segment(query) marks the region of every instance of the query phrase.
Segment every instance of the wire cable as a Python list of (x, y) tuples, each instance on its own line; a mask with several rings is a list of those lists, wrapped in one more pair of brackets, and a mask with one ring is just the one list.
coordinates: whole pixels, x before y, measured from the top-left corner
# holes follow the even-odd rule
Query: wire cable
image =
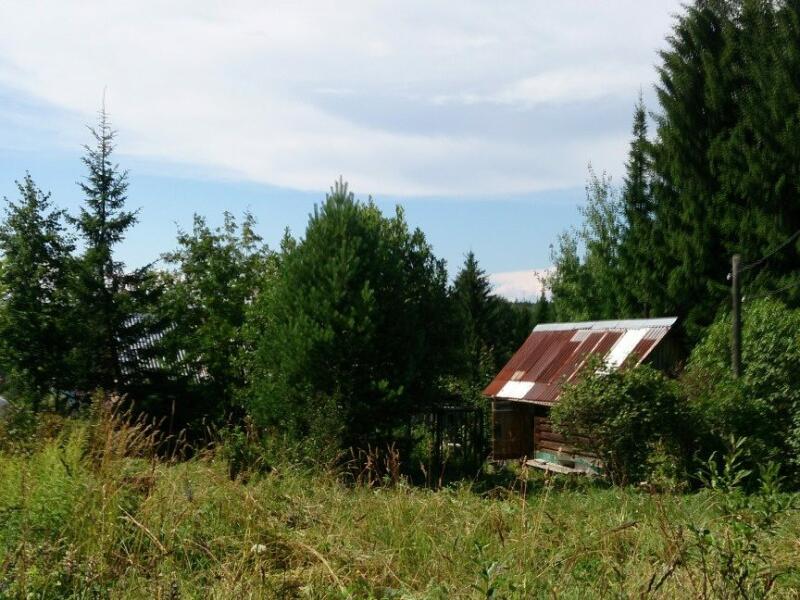
[(760, 259), (746, 265), (740, 268), (740, 272), (744, 272), (764, 263), (767, 260), (787, 246), (799, 236), (800, 236), (800, 229), (798, 229), (779, 246), (768, 253)]
[(756, 299), (771, 296), (790, 289), (800, 286), (800, 281), (788, 285), (778, 289), (767, 292), (765, 292), (750, 296), (743, 296), (741, 301)]

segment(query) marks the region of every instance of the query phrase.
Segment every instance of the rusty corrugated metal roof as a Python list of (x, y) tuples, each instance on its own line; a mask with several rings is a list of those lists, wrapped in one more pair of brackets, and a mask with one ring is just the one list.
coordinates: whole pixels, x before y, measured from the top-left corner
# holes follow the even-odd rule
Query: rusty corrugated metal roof
[(599, 355), (610, 368), (618, 368), (630, 358), (635, 357), (638, 364), (645, 360), (655, 347), (666, 335), (677, 319), (670, 318), (580, 322), (572, 323), (552, 323), (537, 325), (524, 343), (483, 392), (488, 397), (529, 402), (549, 405), (557, 400), (563, 383), (570, 381), (576, 376), (590, 355)]

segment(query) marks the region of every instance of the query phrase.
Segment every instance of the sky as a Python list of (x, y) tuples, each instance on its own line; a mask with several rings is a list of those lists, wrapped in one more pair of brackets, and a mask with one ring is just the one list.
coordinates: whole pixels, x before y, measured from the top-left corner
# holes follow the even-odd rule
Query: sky
[(54, 202), (72, 212), (80, 206), (81, 149), (104, 98), (118, 137), (117, 161), (130, 172), (129, 206), (140, 209), (140, 223), (119, 250), (129, 265), (146, 264), (174, 246), (177, 229), (189, 227), (195, 211), (218, 224), (224, 211), (254, 213), (265, 241), (275, 246), (286, 226), (302, 237), (308, 215), (340, 175), (360, 199), (371, 197), (387, 212), (402, 203), (409, 223), (422, 229), (453, 274), (471, 249), (491, 277), (497, 293), (513, 298), (536, 298), (540, 286), (536, 275), (551, 267), (550, 248), (561, 231), (578, 225), (588, 164), (621, 182), (629, 140), (633, 107), (640, 93), (654, 110), (657, 54), (681, 5), (674, 0), (539, 0), (494, 2), (459, 0), (388, 2), (227, 0), (113, 0), (1, 0), (0, 5), (0, 196), (16, 197), (15, 182), (29, 170), (41, 188), (52, 191)]

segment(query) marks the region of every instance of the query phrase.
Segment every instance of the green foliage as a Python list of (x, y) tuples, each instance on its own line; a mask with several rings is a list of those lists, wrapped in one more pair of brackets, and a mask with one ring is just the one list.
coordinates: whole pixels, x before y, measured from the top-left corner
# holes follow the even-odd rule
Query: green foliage
[(436, 258), (421, 231), (410, 231), (399, 208), (393, 218), (384, 217), (374, 203), (358, 203), (342, 182), (337, 182), (323, 204), (311, 215), (304, 239), (295, 244), (284, 244), (274, 289), (260, 294), (252, 306), (250, 334), (254, 349), (250, 390), (252, 414), (261, 425), (277, 425), (306, 436), (316, 417), (339, 421), (345, 444), (362, 445), (391, 437), (392, 430), (415, 412), (430, 406), (438, 399), (437, 379), (447, 371), (450, 352), (446, 274), (443, 262)]
[(29, 393), (23, 394), (36, 411), (41, 400), (47, 393), (63, 384), (67, 375), (63, 358), (69, 348), (69, 299), (66, 288), (70, 272), (70, 255), (72, 243), (63, 226), (64, 212), (53, 208), (49, 193), (44, 193), (37, 187), (29, 173), (17, 184), (21, 198), (16, 203), (7, 199), (5, 218), (0, 229), (0, 249), (4, 258), (0, 270), (0, 284), (4, 297), (0, 309), (0, 362), (7, 377), (11, 376), (17, 383), (26, 380)]
[(469, 252), (452, 285), (450, 296), (453, 305), (455, 330), (454, 334), (458, 339), (459, 355), (454, 358), (458, 366), (457, 375), (462, 382), (479, 393), (524, 341), (537, 323), (547, 318), (548, 301), (543, 297), (535, 304), (523, 302), (512, 302), (493, 294), (488, 276), (481, 268), (473, 252)]
[(708, 443), (712, 449), (730, 436), (749, 436), (752, 453), (762, 460), (772, 457), (796, 468), (800, 465), (800, 375), (796, 366), (800, 363), (800, 310), (787, 308), (782, 302), (772, 299), (761, 299), (743, 304), (742, 352), (743, 372), (740, 380), (734, 380), (730, 368), (730, 316), (722, 316), (709, 328), (706, 336), (694, 349), (688, 366), (687, 385), (699, 421), (703, 422), (713, 439)]
[(164, 261), (174, 269), (163, 274), (164, 293), (158, 306), (161, 319), (168, 324), (161, 341), (167, 364), (174, 378), (183, 378), (201, 390), (209, 401), (181, 407), (194, 413), (196, 417), (204, 415), (221, 419), (233, 409), (235, 396), (244, 387), (246, 378), (242, 356), (245, 351), (244, 327), (247, 306), (253, 302), (260, 288), (270, 285), (275, 271), (273, 256), (254, 231), (255, 222), (251, 214), (246, 214), (240, 226), (231, 214), (225, 213), (223, 226), (213, 231), (202, 217), (195, 215), (192, 232), (178, 232), (178, 250), (164, 255)]
[(123, 264), (114, 258), (114, 249), (124, 238), (126, 233), (137, 221), (136, 212), (126, 211), (127, 173), (112, 161), (115, 133), (103, 108), (96, 128), (89, 128), (96, 145), (85, 147), (85, 155), (82, 159), (88, 174), (79, 185), (84, 195), (85, 203), (77, 217), (71, 218), (84, 242), (84, 252), (77, 262), (76, 274), (70, 281), (75, 300), (75, 309), (72, 316), (75, 325), (74, 344), (69, 366), (74, 377), (74, 388), (87, 391), (98, 387), (109, 391), (122, 389), (139, 370), (139, 364), (130, 364), (131, 354), (125, 350), (144, 336), (151, 323), (142, 316), (150, 314), (158, 289), (146, 283), (151, 276), (149, 266), (128, 272)]
[(610, 179), (603, 173), (598, 177), (590, 166), (589, 171), (589, 181), (586, 187), (586, 205), (580, 208), (584, 220), (582, 228), (576, 232), (562, 234), (552, 255), (555, 270), (545, 281), (553, 296), (552, 304), (557, 320), (570, 321), (623, 317), (625, 312), (623, 308), (625, 289), (622, 285), (623, 273), (620, 261), (620, 246), (623, 233), (622, 205)]
[(485, 273), (479, 266), (474, 254), (469, 252), (461, 269), (456, 276), (451, 293), (456, 319), (459, 324), (458, 331), (461, 337), (462, 356), (459, 362), (463, 369), (463, 376), (467, 383), (477, 388), (487, 383), (495, 373), (498, 363), (495, 353), (495, 347), (499, 338), (498, 323), (501, 300), (491, 293), (491, 285)]
[(37, 429), (37, 414), (30, 403), (17, 402), (6, 406), (0, 417), (0, 451), (10, 454), (25, 451), (38, 445), (36, 437)]
[(655, 221), (655, 201), (653, 195), (652, 148), (647, 136), (647, 113), (640, 93), (639, 103), (635, 107), (631, 141), (625, 177), (621, 193), (622, 214), (624, 225), (619, 244), (619, 255), (621, 275), (621, 292), (619, 313), (631, 317), (653, 317), (663, 313), (665, 295), (663, 265), (659, 261), (657, 250), (661, 244), (659, 227)]
[(227, 463), (230, 480), (235, 480), (239, 477), (245, 480), (252, 474), (267, 473), (273, 469), (269, 455), (269, 451), (265, 443), (270, 438), (260, 436), (250, 419), (245, 419), (243, 425), (229, 425), (219, 430), (219, 454)]
[(758, 488), (751, 494), (743, 492), (743, 486), (750, 478), (752, 472), (744, 467), (747, 442), (746, 438), (730, 437), (721, 464), (717, 464), (715, 452), (708, 460), (700, 475), (716, 505), (721, 517), (717, 522), (703, 525), (690, 524), (689, 529), (693, 537), (688, 546), (687, 553), (695, 556), (702, 567), (702, 589), (708, 589), (713, 597), (726, 598), (765, 598), (772, 592), (778, 579), (797, 572), (797, 565), (775, 566), (768, 550), (771, 540), (781, 533), (778, 526), (782, 515), (793, 508), (794, 497), (780, 491), (779, 466), (775, 463), (762, 464), (758, 479)]
[[(273, 462), (274, 469), (257, 476), (230, 478), (229, 451), (204, 452), (187, 461), (160, 460), (130, 440), (142, 437), (135, 426), (111, 419), (101, 422), (66, 421), (57, 435), (43, 436), (28, 455), (0, 453), (0, 596), (12, 598), (159, 598), (176, 597), (243, 598), (354, 597), (475, 598), (588, 597), (714, 597), (710, 584), (704, 596), (703, 580), (712, 578), (717, 589), (730, 590), (741, 565), (748, 567), (744, 588), (756, 592), (760, 581), (778, 598), (792, 598), (800, 581), (796, 573), (800, 516), (788, 503), (791, 497), (771, 491), (730, 496), (726, 486), (698, 494), (647, 494), (633, 489), (577, 484), (524, 472), (501, 486), (487, 484), (483, 495), (467, 484), (434, 491), (411, 487), (401, 481), (390, 486), (343, 484), (340, 473)], [(692, 527), (709, 532), (719, 545), (698, 544)], [(753, 540), (758, 552), (750, 552), (748, 542)], [(243, 431), (239, 444), (250, 435)]]
[(648, 139), (646, 111), (640, 99), (634, 111), (632, 140), (619, 202), (591, 176), (582, 232), (562, 236), (553, 255), (558, 271), (550, 282), (559, 319), (678, 315), (679, 336), (686, 352), (703, 334), (730, 292), (726, 280), (732, 254), (741, 253), (745, 264), (756, 263), (745, 275), (745, 294), (777, 292), (792, 306), (800, 305), (800, 291), (797, 267), (800, 221), (797, 194), (800, 184), (800, 80), (796, 76), (800, 62), (800, 5), (796, 2), (763, 2), (759, 0), (695, 0), (678, 14), (664, 49), (659, 54), (655, 135)]
[(486, 544), (482, 545), (476, 542), (474, 545), (474, 561), (478, 568), (479, 577), (477, 582), (471, 587), (477, 594), (479, 598), (483, 598), (487, 600), (506, 597), (517, 590), (517, 586), (513, 582), (503, 571), (503, 565), (486, 557), (486, 550), (490, 544)]
[(733, 2), (695, 2), (678, 18), (668, 42), (668, 48), (660, 53), (658, 97), (660, 112), (657, 117), (657, 141), (653, 149), (653, 161), (657, 218), (664, 235), (664, 244), (652, 251), (661, 252), (667, 266), (669, 310), (676, 311), (689, 335), (696, 338), (723, 299), (731, 247), (737, 238), (724, 228), (726, 212), (736, 210), (734, 200), (723, 193), (718, 175), (720, 167), (717, 145), (739, 118), (734, 92), (742, 86), (733, 63), (737, 57), (731, 43)]
[(682, 433), (685, 429), (686, 419), (685, 410), (675, 384), (658, 371), (646, 365), (618, 370), (608, 370), (595, 358), (589, 361), (584, 369), (582, 378), (576, 383), (566, 385), (558, 403), (550, 410), (554, 426), (578, 446), (595, 454), (603, 463), (605, 473), (615, 483), (623, 484), (649, 477), (646, 469), (648, 458), (656, 444), (661, 444), (680, 457)]

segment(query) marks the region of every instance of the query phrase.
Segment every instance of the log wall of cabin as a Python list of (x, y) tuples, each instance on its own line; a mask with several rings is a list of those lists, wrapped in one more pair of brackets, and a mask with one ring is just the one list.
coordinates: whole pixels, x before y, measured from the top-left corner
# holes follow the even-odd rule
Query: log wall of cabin
[(567, 442), (566, 438), (555, 430), (549, 416), (550, 411), (549, 407), (520, 402), (498, 400), (494, 402), (492, 411), (493, 427), (492, 449), (494, 458), (499, 460), (529, 458), (539, 458), (550, 461), (570, 461), (594, 463), (596, 461), (592, 454), (583, 450), (579, 450)]
[(590, 439), (583, 437), (571, 440), (580, 445), (581, 449), (568, 442), (566, 438), (555, 430), (549, 416), (550, 407), (537, 407), (534, 419), (534, 458), (560, 463), (583, 470), (596, 472), (599, 466), (599, 462), (594, 454), (584, 449), (590, 444)]
[(534, 417), (534, 446), (536, 451), (541, 451), (550, 452), (555, 454), (562, 453), (573, 453), (574, 449), (561, 434), (555, 431), (549, 416), (549, 409), (540, 406)]

